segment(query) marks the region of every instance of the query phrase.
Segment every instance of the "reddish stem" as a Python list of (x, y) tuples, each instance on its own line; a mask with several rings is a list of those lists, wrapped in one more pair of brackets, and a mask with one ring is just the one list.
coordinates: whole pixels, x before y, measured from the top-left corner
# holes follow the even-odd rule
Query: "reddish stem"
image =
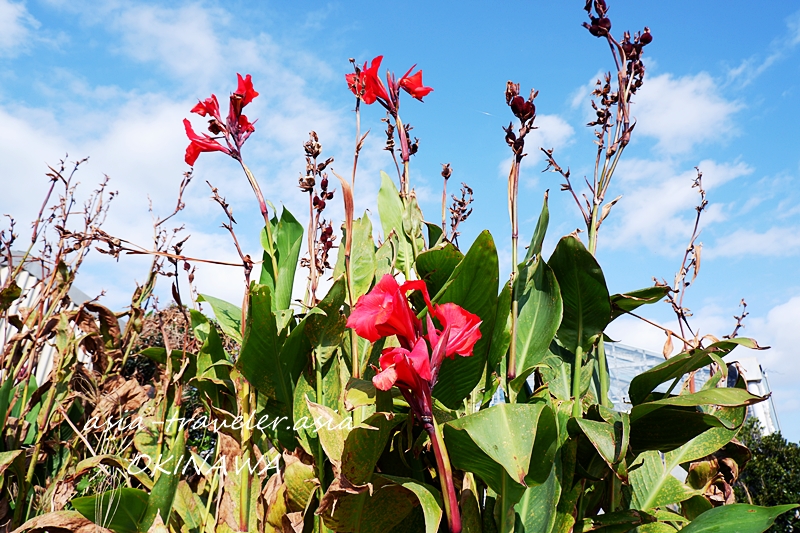
[(458, 504), (449, 457), (438, 425), (433, 418), (431, 423), (425, 423), (425, 428), (430, 437), (437, 464), (444, 496), (445, 511), (448, 519), (448, 525), (451, 533), (461, 533), (462, 527)]

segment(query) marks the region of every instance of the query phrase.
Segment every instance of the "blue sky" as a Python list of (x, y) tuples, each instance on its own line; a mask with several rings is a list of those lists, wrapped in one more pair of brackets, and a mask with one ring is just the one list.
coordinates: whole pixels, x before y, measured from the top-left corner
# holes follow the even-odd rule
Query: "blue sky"
[[(106, 225), (108, 232), (147, 246), (152, 235), (148, 195), (157, 214), (171, 211), (182, 172), (186, 142), (181, 122), (195, 102), (214, 91), (222, 101), (235, 87), (235, 73), (251, 73), (260, 96), (249, 107), (248, 117), (260, 119), (243, 152), (269, 199), (303, 217), (306, 199), (295, 186), (303, 167), (302, 145), (311, 129), (319, 132), (325, 155), (337, 158), (332, 168), (350, 171), (354, 132), (353, 99), (343, 81), (351, 56), (361, 62), (383, 53), (384, 67), (401, 74), (416, 62), (433, 91), (422, 104), (406, 98), (401, 113), (422, 142), (412, 164), (412, 182), (429, 220), (437, 220), (441, 190), (440, 163), (452, 163), (451, 190), (464, 180), (475, 190), (474, 214), (463, 226), (462, 246), (487, 226), (495, 236), (506, 273), (511, 262), (505, 188), (509, 154), (501, 129), (511, 118), (503, 96), (508, 79), (539, 89), (537, 131), (529, 137), (520, 190), (522, 240), (529, 238), (545, 190), (550, 188), (551, 226), (546, 248), (581, 225), (578, 213), (554, 174), (546, 173), (537, 146), (555, 148), (558, 159), (577, 179), (589, 172), (593, 154), (587, 95), (595, 79), (612, 66), (608, 47), (581, 28), (583, 2), (518, 2), (503, 10), (480, 2), (338, 2), (289, 5), (283, 2), (117, 2), (0, 0), (0, 158), (2, 162), (0, 212), (15, 215), (22, 229), (35, 214), (47, 183), (43, 172), (67, 153), (71, 159), (92, 157), (80, 176), (84, 195), (106, 173), (119, 194)], [(720, 336), (731, 331), (741, 297), (749, 303), (745, 333), (774, 348), (757, 354), (769, 376), (784, 435), (800, 441), (800, 391), (793, 373), (796, 355), (794, 334), (800, 324), (800, 283), (797, 262), (800, 251), (800, 108), (800, 12), (793, 2), (771, 2), (754, 9), (749, 1), (665, 3), (610, 1), (614, 33), (650, 26), (655, 40), (646, 49), (647, 77), (633, 107), (638, 126), (608, 196), (624, 195), (601, 230), (598, 255), (612, 293), (648, 286), (653, 278), (672, 280), (690, 232), (697, 195), (690, 187), (695, 165), (703, 171), (710, 204), (702, 222), (703, 260), (701, 274), (685, 299), (701, 332)], [(248, 252), (258, 253), (258, 212), (247, 184), (234, 162), (219, 154), (202, 154), (178, 221), (192, 236), (184, 249), (189, 256), (237, 259), (204, 180), (210, 180), (230, 202), (239, 222), (238, 234)], [(91, 296), (106, 290), (105, 303), (120, 308), (147, 267), (143, 259), (123, 258), (116, 267), (105, 257), (91, 256), (77, 284)], [(384, 150), (380, 108), (364, 108), (363, 127), (370, 130), (357, 181), (356, 208), (374, 214), (379, 171), (393, 166)], [(238, 302), (242, 294), (239, 272), (204, 266), (198, 269), (199, 290)], [(664, 334), (640, 321), (621, 319), (611, 330), (612, 338), (660, 352)], [(648, 308), (648, 318), (674, 328), (667, 304)], [(341, 217), (341, 206), (334, 200), (333, 218)]]

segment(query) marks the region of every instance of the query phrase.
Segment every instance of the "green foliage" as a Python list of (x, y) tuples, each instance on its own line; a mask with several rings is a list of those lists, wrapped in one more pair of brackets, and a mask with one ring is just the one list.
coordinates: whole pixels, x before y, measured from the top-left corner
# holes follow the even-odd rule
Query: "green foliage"
[[(773, 506), (800, 502), (800, 445), (786, 440), (779, 432), (763, 436), (757, 418), (753, 417), (747, 420), (738, 437), (751, 450), (752, 456), (745, 469), (741, 472), (738, 484), (734, 487), (738, 501), (764, 506)], [(779, 516), (769, 531), (773, 533), (789, 531), (800, 527), (800, 515), (796, 512), (789, 512)]]

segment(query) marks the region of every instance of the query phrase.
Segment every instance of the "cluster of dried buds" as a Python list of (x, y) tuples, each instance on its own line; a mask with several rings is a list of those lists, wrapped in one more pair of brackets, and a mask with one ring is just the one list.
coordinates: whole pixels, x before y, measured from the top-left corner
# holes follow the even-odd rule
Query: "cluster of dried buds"
[(451, 215), (451, 235), (450, 240), (457, 245), (457, 238), (459, 234), (458, 227), (462, 222), (466, 221), (473, 211), (470, 205), (473, 201), (473, 190), (467, 184), (462, 182), (461, 193), (461, 199), (452, 194), (453, 203), (449, 210)]
[[(322, 153), (322, 146), (316, 131), (310, 131), (309, 140), (303, 144), (306, 160), (306, 175), (299, 177), (299, 189), (310, 194), (310, 210), (311, 220), (309, 244), (309, 257), (313, 257), (314, 267), (312, 274), (312, 293), (316, 288), (317, 277), (315, 273), (323, 274), (326, 269), (331, 269), (328, 258), (330, 250), (333, 248), (335, 237), (331, 223), (320, 217), (328, 202), (334, 198), (334, 191), (329, 189), (329, 180), (325, 169), (335, 160), (331, 157), (322, 162), (317, 162)], [(311, 259), (304, 257), (301, 261), (301, 266), (310, 267)]]
[[(592, 35), (599, 37), (608, 36), (612, 26), (610, 19), (607, 16), (608, 8), (605, 0), (587, 0), (584, 8), (590, 16), (590, 23), (583, 22), (583, 26), (587, 28)], [(595, 14), (591, 13), (594, 6)]]
[[(321, 155), (322, 147), (316, 132), (312, 131), (309, 136), (309, 140), (304, 143), (304, 147), (306, 159), (306, 175), (299, 178), (299, 188), (303, 191), (313, 195), (312, 204), (317, 211), (321, 212), (325, 209), (326, 201), (331, 200), (334, 195), (333, 191), (328, 191), (328, 179), (327, 174), (323, 172), (334, 160), (332, 157), (327, 159), (323, 162), (317, 164), (317, 159)], [(319, 178), (320, 190), (318, 194), (316, 190), (316, 185)]]
[(621, 42), (617, 42), (610, 33), (612, 25), (610, 20), (607, 16), (608, 8), (606, 0), (586, 0), (585, 8), (591, 21), (582, 24), (593, 35), (597, 37), (606, 37), (612, 44), (616, 46), (623, 63), (625, 63), (627, 76), (633, 80), (630, 86), (628, 97), (634, 94), (637, 90), (642, 85), (645, 69), (641, 59), (644, 47), (652, 42), (653, 38), (648, 27), (632, 36), (630, 32), (625, 32)]
[(632, 82), (630, 88), (630, 95), (635, 94), (638, 89), (642, 86), (645, 72), (645, 68), (641, 58), (644, 46), (652, 42), (653, 38), (648, 27), (645, 27), (643, 32), (638, 32), (634, 35), (632, 41), (630, 32), (625, 31), (620, 47), (623, 53), (623, 56), (626, 61), (626, 71), (628, 76), (632, 78)]
[(516, 134), (513, 129), (513, 123), (509, 124), (508, 128), (503, 128), (506, 133), (505, 140), (519, 159), (523, 156), (522, 152), (524, 148), (524, 138), (528, 132), (535, 128), (534, 123), (536, 116), (536, 110), (534, 101), (538, 94), (538, 90), (532, 89), (527, 100), (519, 94), (520, 90), (520, 84), (508, 81), (506, 89), (506, 101), (512, 112), (520, 120), (520, 128)]
[(334, 245), (336, 237), (333, 233), (333, 228), (331, 223), (323, 220), (318, 223), (319, 238), (315, 248), (315, 262), (318, 273), (322, 273), (327, 269), (332, 268), (329, 262), (329, 254)]

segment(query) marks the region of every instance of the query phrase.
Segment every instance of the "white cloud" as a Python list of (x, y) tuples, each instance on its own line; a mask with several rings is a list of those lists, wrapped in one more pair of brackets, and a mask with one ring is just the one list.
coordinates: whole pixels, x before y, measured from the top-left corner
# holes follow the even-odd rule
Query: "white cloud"
[(203, 79), (220, 71), (223, 61), (222, 49), (214, 27), (226, 25), (228, 16), (225, 11), (190, 4), (175, 9), (152, 6), (137, 5), (126, 9), (113, 18), (113, 25), (120, 33), (121, 39), (120, 50), (134, 59), (143, 62), (152, 61), (160, 64), (175, 77), (199, 77)]
[[(613, 209), (606, 225), (603, 239), (609, 239), (608, 245), (617, 248), (643, 244), (654, 251), (664, 254), (672, 254), (680, 247), (684, 246), (691, 233), (694, 222), (694, 208), (700, 200), (697, 190), (691, 187), (696, 174), (695, 170), (678, 171), (673, 162), (666, 160), (660, 161), (629, 159), (621, 163), (615, 174), (614, 194), (622, 194), (623, 198)], [(744, 163), (719, 163), (707, 160), (700, 163), (699, 167), (703, 173), (703, 184), (706, 191), (710, 191), (729, 181), (751, 173), (752, 169)], [(711, 204), (701, 220), (701, 224), (705, 226), (725, 218), (725, 213), (721, 204)]]
[(22, 2), (12, 2), (9, 0), (0, 0), (0, 55), (16, 56), (21, 50), (25, 48), (30, 38), (31, 30), (39, 27), (39, 23), (35, 18), (31, 16)]
[(745, 255), (770, 256), (788, 257), (800, 254), (800, 227), (772, 227), (765, 231), (760, 232), (749, 229), (739, 229), (719, 239), (714, 247), (708, 250), (707, 257), (740, 257)]
[(727, 100), (720, 93), (720, 84), (704, 71), (695, 75), (689, 75), (675, 78), (672, 74), (648, 76), (643, 87), (635, 97), (632, 112), (637, 122), (635, 133), (655, 138), (658, 150), (670, 154), (686, 153), (697, 144), (724, 139), (735, 133), (735, 127), (732, 117), (743, 106), (739, 103)]
[(754, 55), (742, 61), (737, 67), (731, 68), (728, 72), (728, 82), (743, 87), (747, 86), (772, 66), (788, 55), (800, 42), (800, 12), (799, 10), (786, 19), (786, 31), (780, 36), (772, 40), (768, 47), (771, 52), (764, 58)]

